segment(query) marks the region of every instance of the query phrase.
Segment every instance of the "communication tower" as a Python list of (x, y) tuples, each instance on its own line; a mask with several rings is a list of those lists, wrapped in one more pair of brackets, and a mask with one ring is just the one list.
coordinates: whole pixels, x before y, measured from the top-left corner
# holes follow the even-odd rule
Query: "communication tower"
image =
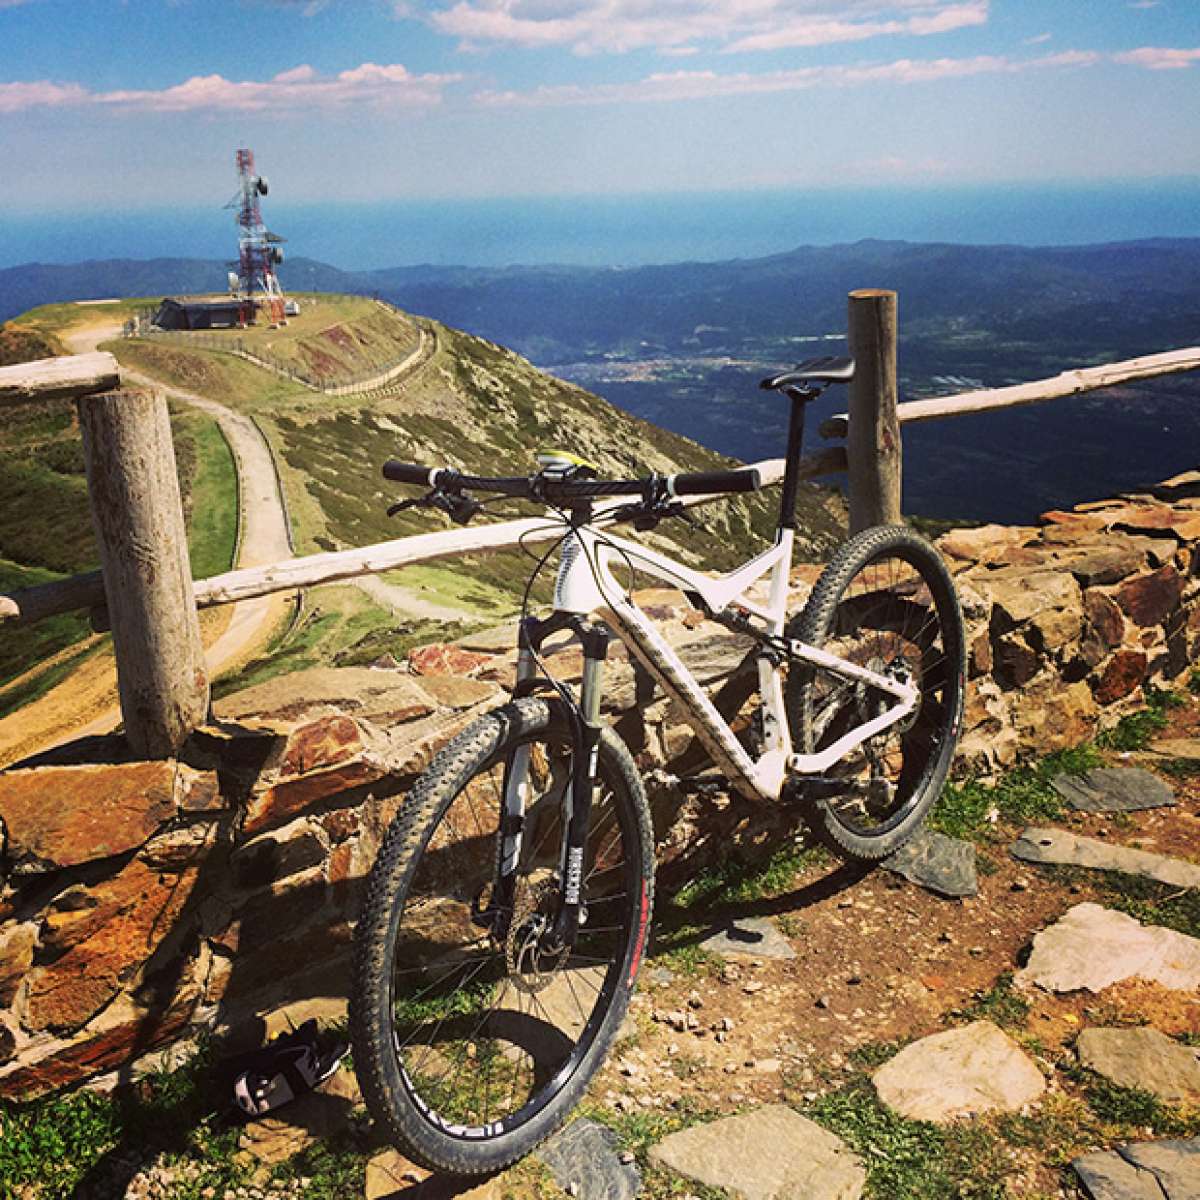
[[(235, 294), (240, 302), (240, 324), (255, 324), (257, 312), (260, 308), (268, 317), (272, 327), (286, 323), (285, 297), (274, 269), (284, 260), (280, 244), (286, 240), (266, 228), (261, 215), (260, 198), (269, 192), (268, 180), (256, 173), (253, 152), (248, 149), (239, 149), (236, 154), (240, 190), (226, 207), (234, 209), (239, 232), (239, 251)], [(231, 272), (231, 291), (235, 281)]]

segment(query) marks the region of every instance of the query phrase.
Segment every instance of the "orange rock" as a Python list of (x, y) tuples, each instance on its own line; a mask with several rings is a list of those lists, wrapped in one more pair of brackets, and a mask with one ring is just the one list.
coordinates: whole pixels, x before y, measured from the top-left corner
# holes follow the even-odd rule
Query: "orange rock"
[(279, 768), (280, 777), (301, 775), (318, 768), (331, 766), (348, 761), (362, 750), (362, 739), (359, 725), (350, 717), (340, 714), (332, 714), (303, 725), (290, 734)]
[(1109, 704), (1130, 694), (1140, 685), (1145, 676), (1148, 660), (1143, 652), (1131, 650), (1119, 650), (1109, 661), (1093, 685), (1093, 692), (1097, 701), (1102, 704)]
[(137, 977), (162, 941), (172, 932), (196, 881), (198, 868), (165, 877), (136, 858), (115, 875), (91, 887), (77, 889), (72, 904), (87, 899), (88, 906), (64, 911), (52, 909), (43, 938), (44, 948), (62, 951), (52, 962), (32, 967), (22, 1021), (31, 1031), (76, 1029), (82, 1025)]
[(1183, 592), (1183, 580), (1173, 566), (1167, 565), (1155, 571), (1130, 580), (1120, 587), (1116, 593), (1116, 601), (1124, 612), (1137, 624), (1143, 627), (1162, 624), (1170, 613), (1178, 604)]
[(1105, 647), (1111, 649), (1121, 644), (1124, 636), (1125, 621), (1116, 603), (1108, 596), (1101, 592), (1090, 589), (1084, 592), (1083, 600), (1085, 613), (1091, 629)]
[(466, 650), (450, 643), (434, 643), (411, 651), (408, 657), (409, 668), (415, 674), (425, 676), (470, 674), (474, 670), (490, 661), (492, 655)]
[(284, 823), (310, 809), (331, 801), (340, 794), (378, 781), (389, 773), (386, 765), (373, 759), (359, 759), (328, 770), (323, 770), (276, 784), (252, 799), (248, 805), (242, 833), (248, 836)]
[(1116, 528), (1139, 532), (1155, 533), (1160, 531), (1171, 534), (1184, 542), (1200, 540), (1200, 513), (1185, 509), (1175, 509), (1166, 505), (1127, 508), (1121, 511), (1113, 522)]
[(18, 1066), (0, 1077), (0, 1098), (28, 1100), (82, 1081), (102, 1072), (117, 1068), (133, 1058), (147, 1053), (163, 1045), (181, 1032), (188, 1023), (196, 1003), (196, 992), (187, 988), (163, 1013), (138, 1013), (131, 1005), (124, 1007), (98, 1030), (89, 1031), (64, 1046), (59, 1047), (34, 1062)]
[(143, 844), (163, 823), (176, 815), (176, 777), (181, 768), (171, 761), (95, 766), (43, 767), (0, 773), (0, 816), (7, 830), (8, 854), (18, 872), (30, 872), (77, 865), (127, 852)]
[(25, 924), (12, 927), (0, 934), (0, 1006), (7, 1006), (12, 1000), (25, 975), (31, 966), (36, 939), (36, 928), (32, 925)]

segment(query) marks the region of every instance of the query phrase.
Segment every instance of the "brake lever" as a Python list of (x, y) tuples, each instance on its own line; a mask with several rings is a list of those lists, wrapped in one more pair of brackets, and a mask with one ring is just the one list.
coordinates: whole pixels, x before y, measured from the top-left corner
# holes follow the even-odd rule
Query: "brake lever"
[(481, 503), (464, 494), (435, 491), (425, 498), (431, 506), (447, 514), (453, 522), (460, 525), (465, 525), (484, 508)]
[(386, 512), (389, 517), (413, 507), (428, 507), (435, 508), (449, 516), (453, 522), (464, 526), (477, 514), (483, 510), (483, 504), (466, 495), (434, 489), (422, 497), (406, 499), (390, 506)]
[(614, 520), (630, 520), (636, 530), (644, 532), (654, 530), (662, 520), (678, 516), (691, 526), (695, 524), (687, 514), (682, 504), (677, 501), (664, 501), (660, 500), (650, 503), (645, 502), (624, 506), (613, 513)]

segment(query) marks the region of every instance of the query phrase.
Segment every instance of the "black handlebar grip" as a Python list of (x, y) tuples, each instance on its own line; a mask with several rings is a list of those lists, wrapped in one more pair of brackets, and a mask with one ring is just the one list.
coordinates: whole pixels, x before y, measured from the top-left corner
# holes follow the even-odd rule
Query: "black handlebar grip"
[(669, 477), (668, 490), (675, 496), (752, 492), (760, 489), (761, 481), (759, 471), (753, 467), (733, 470), (679, 474)]
[(382, 472), (385, 478), (394, 482), (424, 486), (433, 486), (433, 481), (437, 468), (402, 462), (398, 460), (389, 460), (384, 464)]

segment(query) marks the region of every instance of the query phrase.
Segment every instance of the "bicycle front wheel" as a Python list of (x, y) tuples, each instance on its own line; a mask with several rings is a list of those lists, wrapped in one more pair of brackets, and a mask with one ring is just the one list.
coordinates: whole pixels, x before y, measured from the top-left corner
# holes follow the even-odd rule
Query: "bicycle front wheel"
[[(846, 858), (872, 862), (890, 854), (914, 834), (939, 794), (950, 766), (961, 725), (965, 679), (965, 633), (953, 582), (937, 550), (907, 528), (884, 526), (864, 530), (843, 545), (824, 571), (789, 635), (873, 672), (916, 686), (919, 701), (911, 714), (851, 751), (820, 780), (802, 785), (811, 803), (818, 831)], [(789, 669), (786, 699), (794, 744), (805, 753), (818, 752), (886, 710), (889, 700), (883, 693), (821, 669), (794, 663)]]
[[(475, 722), (439, 754), (418, 781), (383, 842), (356, 931), (352, 1031), (355, 1066), (369, 1110), (409, 1157), (427, 1168), (472, 1176), (497, 1170), (529, 1152), (564, 1121), (603, 1059), (625, 1015), (647, 932), (653, 889), (653, 839), (644, 791), (628, 751), (611, 730), (603, 731), (583, 874), (586, 915), (573, 950), (548, 960), (537, 939), (558, 897), (564, 795), (570, 786), (573, 748), (566, 711), (558, 702), (524, 698)], [(507, 909), (492, 903), (505, 771), (516, 760), (524, 778), (525, 812), (516, 891)]]

